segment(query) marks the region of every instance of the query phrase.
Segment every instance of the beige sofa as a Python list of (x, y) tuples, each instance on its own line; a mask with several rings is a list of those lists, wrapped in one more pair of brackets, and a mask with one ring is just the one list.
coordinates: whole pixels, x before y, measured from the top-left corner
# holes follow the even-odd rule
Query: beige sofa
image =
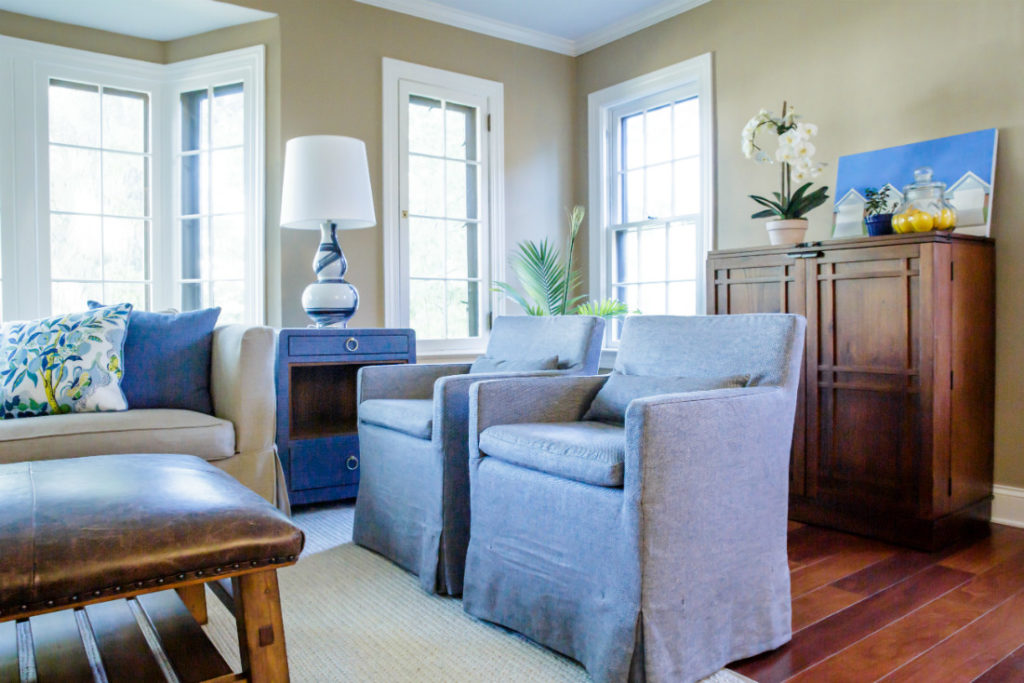
[(81, 413), (6, 420), (0, 421), (0, 463), (55, 459), (102, 454), (139, 453), (182, 453), (196, 455), (225, 471), (284, 511), (288, 510), (287, 491), (275, 446), (275, 412), (274, 367), (276, 336), (273, 329), (259, 326), (227, 325), (216, 328), (213, 335), (211, 371), (211, 390), (214, 415), (179, 409), (131, 409), (120, 412)]

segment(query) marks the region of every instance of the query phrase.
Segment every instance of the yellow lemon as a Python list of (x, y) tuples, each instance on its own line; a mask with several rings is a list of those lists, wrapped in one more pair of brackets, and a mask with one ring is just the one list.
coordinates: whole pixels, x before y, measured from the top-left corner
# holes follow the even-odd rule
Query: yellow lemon
[(954, 212), (949, 208), (943, 208), (939, 214), (935, 218), (935, 228), (941, 230), (950, 229), (955, 226), (956, 218)]
[(892, 225), (894, 232), (901, 234), (905, 232), (906, 220), (906, 216), (902, 213), (898, 213), (893, 215), (892, 220)]
[(932, 215), (921, 210), (917, 210), (910, 216), (908, 220), (914, 232), (926, 232), (932, 230), (934, 224), (934, 220)]

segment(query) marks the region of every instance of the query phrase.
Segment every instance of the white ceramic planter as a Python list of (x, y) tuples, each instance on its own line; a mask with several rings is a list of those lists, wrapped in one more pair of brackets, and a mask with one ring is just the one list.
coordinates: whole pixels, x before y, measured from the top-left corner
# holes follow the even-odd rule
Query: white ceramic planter
[(766, 222), (766, 227), (771, 245), (797, 244), (803, 242), (808, 226), (808, 220), (804, 218), (796, 219), (770, 220)]

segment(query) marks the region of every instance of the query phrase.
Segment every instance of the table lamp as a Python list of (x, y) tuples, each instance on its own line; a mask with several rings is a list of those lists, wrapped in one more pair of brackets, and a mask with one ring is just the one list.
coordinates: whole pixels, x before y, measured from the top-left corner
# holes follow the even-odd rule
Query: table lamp
[(356, 288), (344, 279), (348, 264), (337, 240), (336, 231), (370, 227), (376, 224), (365, 142), (354, 138), (328, 135), (314, 135), (294, 138), (286, 143), (280, 225), (287, 228), (321, 230), (321, 240), (313, 261), (317, 281), (307, 286), (302, 295), (302, 307), (318, 327), (345, 327), (358, 308), (358, 293)]

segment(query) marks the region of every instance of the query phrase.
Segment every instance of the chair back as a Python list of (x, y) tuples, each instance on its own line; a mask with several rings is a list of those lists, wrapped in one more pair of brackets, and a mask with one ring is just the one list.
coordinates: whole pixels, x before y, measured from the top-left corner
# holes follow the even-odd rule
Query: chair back
[(806, 322), (802, 316), (787, 314), (739, 314), (711, 316), (631, 316), (625, 320), (614, 370), (627, 375), (672, 376), (719, 378), (746, 374), (750, 375), (749, 386), (796, 385), (799, 381), (799, 366)]
[(524, 360), (558, 356), (558, 368), (570, 374), (597, 374), (604, 329), (604, 320), (593, 316), (569, 315), (565, 316), (499, 316), (494, 321), (485, 355), (505, 360)]

